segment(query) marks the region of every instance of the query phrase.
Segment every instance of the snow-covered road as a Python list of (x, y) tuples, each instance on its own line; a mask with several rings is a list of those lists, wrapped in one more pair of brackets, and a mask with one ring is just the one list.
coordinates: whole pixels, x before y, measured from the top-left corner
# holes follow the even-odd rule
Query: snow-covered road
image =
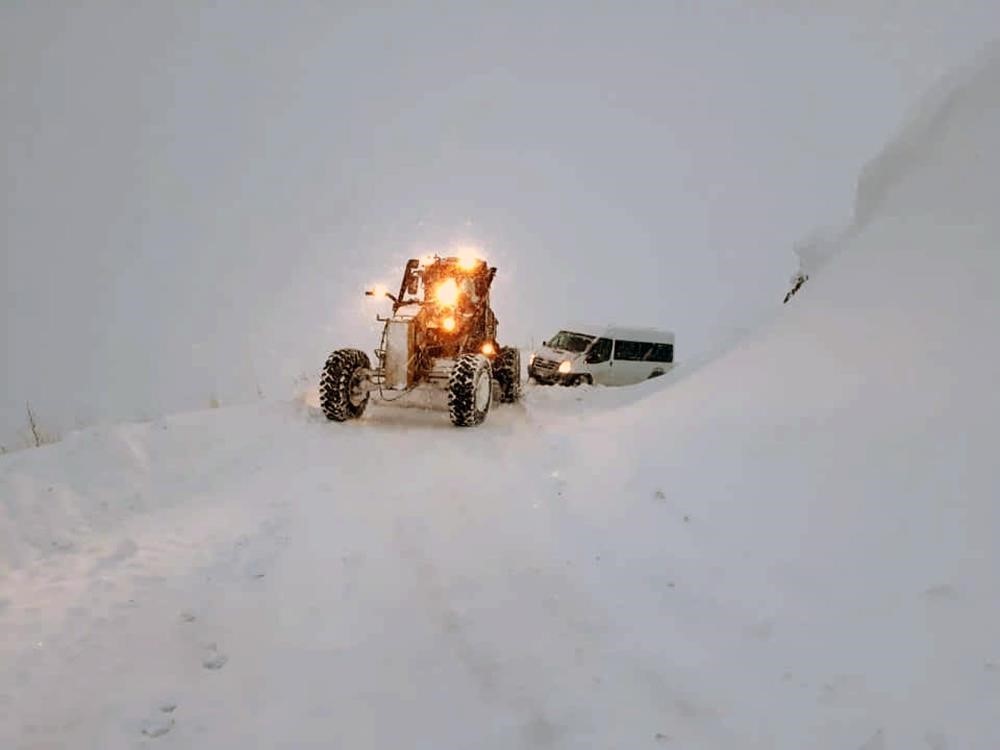
[[(628, 389), (532, 389), (522, 405), (497, 409), (480, 429), (453, 429), (443, 413), (375, 407), (360, 423), (331, 424), (306, 403), (265, 403), (77, 433), (60, 445), (7, 457), (0, 466), (0, 490), (15, 498), (18, 538), (10, 537), (0, 622), (0, 746), (20, 748), (473, 747), (830, 747), (879, 741), (890, 727), (897, 741), (987, 736), (1000, 679), (986, 630), (969, 624), (1000, 620), (989, 594), (989, 564), (966, 571), (948, 565), (961, 556), (948, 536), (954, 515), (913, 498), (909, 520), (856, 499), (831, 509), (831, 497), (856, 494), (851, 479), (795, 488), (797, 468), (787, 464), (788, 434), (759, 434), (749, 459), (742, 438), (720, 436), (719, 418), (742, 420), (723, 405), (710, 418), (699, 398), (701, 376)], [(796, 453), (806, 465), (863, 469), (866, 458), (813, 436)], [(712, 451), (685, 424), (700, 419), (716, 424)], [(672, 436), (656, 444), (657, 422), (650, 414), (677, 420)], [(933, 528), (943, 548), (915, 559)], [(853, 539), (853, 557), (826, 552)], [(937, 706), (915, 722), (913, 705)]]
[[(161, 464), (183, 464), (170, 452), (194, 446), (189, 472), (213, 478), (208, 483), (166, 470), (153, 486), (130, 485), (99, 501), (108, 530), (97, 538), (67, 536), (50, 540), (59, 551), (15, 572), (6, 583), (7, 609), (2, 620), (5, 668), (0, 693), (5, 714), (3, 747), (133, 747), (155, 735), (177, 747), (526, 747), (649, 744), (659, 735), (681, 738), (695, 725), (699, 738), (721, 733), (705, 707), (630, 650), (606, 602), (596, 602), (587, 584), (615, 562), (616, 553), (570, 510), (578, 496), (570, 413), (589, 401), (621, 401), (601, 393), (560, 391), (537, 396), (525, 406), (498, 408), (481, 430), (455, 430), (443, 414), (379, 407), (361, 424), (329, 425), (304, 405), (277, 404), (211, 412), (79, 435), (51, 452), (67, 450), (89, 466), (101, 465), (100, 453), (128, 454), (139, 476), (161, 473)], [(37, 451), (7, 472), (27, 482), (48, 451)], [(79, 496), (104, 486), (99, 476), (91, 487), (73, 489)], [(204, 435), (220, 438), (213, 451)]]

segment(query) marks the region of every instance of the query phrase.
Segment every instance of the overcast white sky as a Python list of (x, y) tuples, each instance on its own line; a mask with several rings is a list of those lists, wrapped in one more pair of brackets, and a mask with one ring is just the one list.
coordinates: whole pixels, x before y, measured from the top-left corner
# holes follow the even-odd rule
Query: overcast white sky
[(375, 345), (360, 288), (374, 280), (395, 283), (405, 257), (458, 242), (478, 243), (500, 267), (495, 302), (507, 339), (542, 339), (565, 321), (579, 318), (670, 327), (677, 331), (679, 356), (693, 356), (779, 301), (795, 262), (791, 245), (811, 229), (848, 220), (858, 171), (889, 137), (922, 90), (1000, 33), (1000, 4), (994, 0), (843, 2), (790, 2), (496, 3), (175, 2), (8, 0), (0, 5), (0, 236), (3, 369), (0, 375), (0, 443), (10, 443), (28, 399), (52, 427), (204, 406), (213, 392), (224, 401), (251, 398), (258, 382), (268, 394), (283, 395), (296, 373), (316, 371), (329, 348)]

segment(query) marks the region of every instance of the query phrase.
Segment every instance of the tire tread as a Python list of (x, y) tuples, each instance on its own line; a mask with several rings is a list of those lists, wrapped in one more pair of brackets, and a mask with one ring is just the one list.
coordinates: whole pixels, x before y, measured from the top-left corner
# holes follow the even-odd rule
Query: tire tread
[(352, 349), (343, 349), (332, 352), (326, 362), (321, 376), (319, 388), (320, 405), (328, 420), (342, 422), (358, 418), (363, 414), (369, 399), (368, 395), (358, 406), (350, 402), (350, 380), (359, 369), (371, 369), (370, 360), (363, 351)]

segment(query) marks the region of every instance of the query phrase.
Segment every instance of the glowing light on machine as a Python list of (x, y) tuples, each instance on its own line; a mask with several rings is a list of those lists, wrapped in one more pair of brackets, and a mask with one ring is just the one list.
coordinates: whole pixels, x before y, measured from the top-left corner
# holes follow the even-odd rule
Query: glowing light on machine
[(375, 284), (368, 292), (368, 296), (371, 296), (380, 299), (385, 297), (388, 291), (387, 287), (383, 284)]
[(434, 290), (434, 297), (436, 302), (441, 305), (454, 307), (457, 303), (460, 295), (460, 290), (456, 281), (452, 278), (448, 278), (438, 283)]
[(461, 271), (470, 272), (476, 270), (480, 265), (485, 264), (482, 249), (475, 246), (466, 245), (452, 248), (451, 253), (457, 260), (457, 266)]
[(482, 354), (487, 356), (491, 356), (495, 354), (495, 345), (491, 342), (487, 341), (482, 345), (481, 350)]
[(454, 317), (448, 316), (441, 320), (440, 324), (442, 329), (446, 332), (452, 332), (456, 327), (456, 321)]
[(558, 368), (558, 372), (562, 374), (568, 374), (572, 370), (572, 364), (570, 360), (566, 360), (561, 362)]

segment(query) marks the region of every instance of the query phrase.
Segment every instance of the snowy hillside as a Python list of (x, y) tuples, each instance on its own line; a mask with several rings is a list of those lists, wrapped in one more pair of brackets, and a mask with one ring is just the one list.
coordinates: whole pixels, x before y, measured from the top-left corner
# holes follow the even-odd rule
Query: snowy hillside
[(859, 190), (858, 222), (841, 249), (768, 326), (696, 372), (629, 390), (533, 390), (522, 406), (498, 409), (481, 429), (453, 430), (444, 415), (379, 408), (357, 424), (329, 425), (305, 404), (272, 403), (76, 433), (61, 444), (0, 459), (0, 747), (29, 748), (522, 748), (1000, 748), (1000, 512), (994, 463), (1000, 439), (1000, 356), (992, 347), (994, 321), (1000, 319), (1000, 215), (1000, 51), (996, 50), (953, 84), (867, 169)]

